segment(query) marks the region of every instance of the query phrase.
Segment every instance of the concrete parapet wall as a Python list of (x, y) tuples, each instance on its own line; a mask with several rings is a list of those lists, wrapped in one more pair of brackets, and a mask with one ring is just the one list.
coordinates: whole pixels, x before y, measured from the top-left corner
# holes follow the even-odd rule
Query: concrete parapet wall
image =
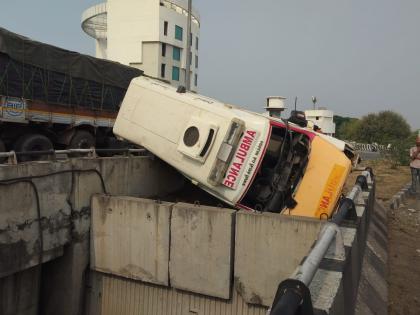
[(232, 297), (228, 300), (210, 297), (181, 290), (176, 290), (168, 287), (152, 285), (141, 282), (100, 273), (95, 272), (92, 274), (89, 304), (87, 315), (169, 315), (251, 315), (267, 315), (267, 308), (255, 305), (247, 304), (237, 292), (233, 291)]
[[(265, 310), (271, 305), (279, 279), (287, 277), (296, 267), (305, 256), (318, 234), (323, 222), (302, 217), (293, 217), (276, 214), (255, 213), (181, 203), (175, 203), (172, 207), (170, 223), (170, 241), (165, 251), (170, 251), (169, 272), (170, 283), (156, 289), (144, 282), (133, 285), (146, 292), (162, 291), (162, 305), (170, 305), (173, 296), (187, 296), (192, 297), (199, 294), (205, 302), (202, 306), (213, 303), (216, 308), (228, 307), (236, 315), (240, 311), (251, 312)], [(121, 243), (135, 244), (136, 240), (143, 240), (152, 244), (157, 243), (149, 237), (142, 238), (141, 228), (142, 222), (138, 222), (139, 234), (130, 234), (125, 231), (131, 230), (133, 222), (137, 222), (137, 215), (147, 212), (147, 206), (142, 200), (133, 198), (98, 196), (93, 199), (92, 233), (94, 250), (92, 258), (92, 267), (96, 270), (125, 277), (127, 279), (105, 278), (116, 283), (138, 280), (137, 276), (116, 272), (122, 265), (115, 266), (114, 260), (121, 261), (120, 255), (130, 256), (130, 251), (112, 250), (114, 244), (119, 244), (123, 248), (127, 247)], [(136, 256), (129, 262), (140, 270), (148, 269), (148, 258)], [(145, 307), (140, 314), (152, 314), (157, 306), (153, 304), (148, 304), (150, 308)], [(166, 257), (159, 260), (154, 259), (156, 266), (163, 268), (168, 263)], [(194, 311), (198, 314), (214, 314), (198, 305)], [(115, 303), (120, 303), (111, 298), (112, 292), (101, 292)], [(133, 303), (148, 303), (140, 295), (141, 300), (134, 300)], [(125, 219), (114, 220), (110, 218), (115, 214)], [(132, 202), (136, 203), (133, 209), (125, 204)], [(95, 268), (99, 260), (103, 265), (99, 268)], [(112, 214), (105, 214), (108, 210), (112, 208)], [(240, 303), (241, 307), (236, 309), (235, 303)], [(107, 315), (108, 306), (102, 308)], [(110, 286), (105, 286), (103, 290), (108, 290)], [(153, 251), (149, 254), (154, 258)]]
[[(90, 202), (93, 194), (103, 193), (100, 176), (93, 172), (81, 172), (81, 170), (97, 170), (102, 176), (108, 193), (141, 197), (158, 198), (181, 188), (184, 184), (184, 178), (174, 170), (158, 160), (150, 157), (115, 157), (111, 158), (85, 158), (56, 162), (37, 162), (0, 166), (0, 180), (4, 180), (42, 175), (57, 174), (40, 178), (28, 179), (12, 185), (0, 185), (0, 257), (5, 258), (0, 260), (0, 283), (6, 278), (35, 266), (41, 262), (51, 261), (42, 273), (45, 295), (40, 293), (43, 306), (43, 314), (80, 314), (83, 298), (84, 276), (89, 260)], [(16, 296), (20, 293), (15, 287), (9, 285), (7, 294)], [(0, 304), (0, 314), (5, 314), (5, 304)], [(39, 210), (36, 201), (36, 191), (39, 195)], [(39, 221), (41, 222), (42, 240), (40, 236)], [(28, 180), (32, 181), (37, 190), (30, 184)], [(37, 297), (40, 292), (33, 292)], [(18, 279), (14, 277), (7, 279)]]
[[(305, 258), (317, 237), (325, 221), (267, 213), (256, 213), (206, 207), (190, 204), (176, 204), (172, 206), (170, 229), (170, 241), (169, 284), (156, 286), (137, 280), (133, 277), (115, 277), (102, 273), (94, 273), (94, 287), (89, 299), (90, 314), (110, 314), (110, 309), (120, 314), (258, 314), (267, 310), (273, 300), (278, 284), (283, 280), (289, 277)], [(358, 297), (359, 281), (361, 288), (372, 280), (360, 279), (362, 268), (369, 269), (366, 261), (378, 260), (372, 256), (383, 255), (374, 252), (378, 246), (369, 241), (365, 256), (366, 238), (370, 239), (372, 234), (381, 243), (378, 228), (378, 206), (374, 201), (374, 186), (370, 185), (369, 191), (361, 193), (355, 201), (355, 219), (346, 222), (339, 228), (338, 234), (321, 263), (310, 286), (312, 301), (316, 314), (338, 314), (351, 315), (355, 313), (356, 305), (361, 303)], [(378, 273), (377, 281), (371, 284), (382, 297), (383, 287), (380, 281), (385, 281), (383, 273)], [(234, 260), (233, 272), (229, 267), (230, 252)], [(125, 296), (123, 301), (117, 300), (117, 296)], [(382, 270), (380, 266), (376, 265), (377, 270)], [(385, 229), (382, 222), (380, 229)], [(235, 238), (229, 237), (234, 232)]]
[[(76, 315), (82, 314), (84, 298), (87, 303), (86, 313), (93, 315), (106, 314), (265, 314), (272, 301), (278, 283), (287, 278), (305, 258), (324, 222), (305, 218), (247, 212), (177, 203), (161, 203), (140, 198), (158, 199), (181, 188), (185, 182), (183, 177), (160, 161), (147, 157), (119, 157), (99, 159), (77, 159), (63, 162), (43, 163), (32, 163), (0, 167), (0, 180), (55, 173), (59, 174), (32, 180), (39, 194), (39, 209), (35, 201), (35, 189), (27, 182), (20, 182), (11, 186), (0, 185), (0, 257), (8, 257), (0, 261), (1, 314), (53, 314)], [(356, 306), (358, 314), (375, 313), (376, 308), (382, 311), (386, 301), (386, 219), (383, 208), (374, 203), (374, 186), (356, 201), (357, 220), (348, 222), (340, 227), (339, 238), (329, 249), (310, 287), (316, 314), (339, 314), (352, 315)], [(119, 196), (99, 195), (91, 202), (92, 195), (104, 193), (100, 176), (94, 172), (81, 170), (97, 170), (104, 180), (107, 193)], [(90, 245), (92, 235), (92, 268), (97, 270), (88, 272)], [(93, 233), (90, 234), (92, 204), (93, 206)], [(86, 280), (89, 280), (88, 295), (84, 297)], [(11, 303), (17, 299), (22, 302), (17, 306)], [(38, 265), (42, 259), (42, 269)]]

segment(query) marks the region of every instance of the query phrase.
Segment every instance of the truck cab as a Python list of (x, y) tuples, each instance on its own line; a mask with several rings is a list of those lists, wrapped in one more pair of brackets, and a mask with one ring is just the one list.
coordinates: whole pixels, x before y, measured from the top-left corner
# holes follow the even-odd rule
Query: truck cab
[(314, 132), (285, 121), (251, 112), (198, 94), (186, 92), (178, 92), (176, 88), (160, 81), (145, 77), (139, 77), (132, 80), (117, 117), (113, 130), (116, 135), (144, 147), (179, 171), (193, 183), (226, 203), (236, 208), (322, 218), (327, 218), (332, 215), (351, 167), (351, 162), (337, 145)]

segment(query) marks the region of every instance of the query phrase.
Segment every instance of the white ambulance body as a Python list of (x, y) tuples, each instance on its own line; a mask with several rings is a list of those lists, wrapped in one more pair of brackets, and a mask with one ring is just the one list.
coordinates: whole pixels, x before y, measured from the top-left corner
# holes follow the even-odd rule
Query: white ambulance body
[(183, 93), (163, 82), (145, 77), (139, 77), (132, 80), (121, 107), (113, 129), (116, 135), (142, 146), (175, 168), (194, 183), (214, 196), (235, 207), (316, 217), (331, 216), (339, 197), (350, 168), (350, 162), (340, 149), (336, 149), (341, 143), (333, 144), (316, 133), (276, 119), (251, 112), (190, 92)]
[[(269, 120), (262, 116), (242, 110), (207, 97), (192, 93), (177, 93), (176, 88), (159, 81), (144, 77), (140, 77), (133, 80), (128, 90), (114, 126), (114, 133), (134, 143), (141, 145), (174, 167), (200, 187), (228, 203), (234, 205), (245, 192), (262, 154), (268, 139), (270, 131), (270, 125)], [(232, 166), (225, 179), (219, 171), (225, 170), (230, 154), (234, 154)], [(240, 139), (240, 143), (236, 153), (234, 150)], [(202, 183), (209, 183), (210, 188)], [(239, 138), (244, 131), (245, 136)]]

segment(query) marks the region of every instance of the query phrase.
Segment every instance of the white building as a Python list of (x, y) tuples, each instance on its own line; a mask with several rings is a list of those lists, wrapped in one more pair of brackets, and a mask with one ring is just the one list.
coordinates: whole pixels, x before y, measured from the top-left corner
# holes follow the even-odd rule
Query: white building
[(333, 121), (334, 112), (332, 111), (322, 107), (318, 109), (308, 110), (305, 111), (306, 119), (313, 124), (318, 126), (324, 134), (331, 135), (332, 137), (335, 133), (335, 124)]
[(185, 85), (186, 69), (186, 55), (189, 51), (191, 58), (191, 90), (196, 91), (198, 80), (198, 63), (200, 18), (198, 12), (193, 8), (192, 13), (191, 34), (192, 40), (191, 47), (187, 50), (187, 42), (188, 0), (110, 0), (106, 2), (89, 8), (82, 14), (82, 27), (85, 32), (96, 40), (96, 57), (112, 60), (141, 69), (150, 76), (167, 80), (176, 86)]

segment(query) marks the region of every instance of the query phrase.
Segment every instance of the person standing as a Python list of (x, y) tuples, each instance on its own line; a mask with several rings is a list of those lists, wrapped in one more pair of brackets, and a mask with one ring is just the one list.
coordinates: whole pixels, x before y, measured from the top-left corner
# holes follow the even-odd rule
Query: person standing
[(410, 151), (410, 158), (411, 160), (410, 165), (412, 177), (412, 181), (411, 192), (413, 193), (417, 193), (417, 185), (419, 181), (420, 183), (420, 134), (416, 139), (416, 146), (411, 148)]

